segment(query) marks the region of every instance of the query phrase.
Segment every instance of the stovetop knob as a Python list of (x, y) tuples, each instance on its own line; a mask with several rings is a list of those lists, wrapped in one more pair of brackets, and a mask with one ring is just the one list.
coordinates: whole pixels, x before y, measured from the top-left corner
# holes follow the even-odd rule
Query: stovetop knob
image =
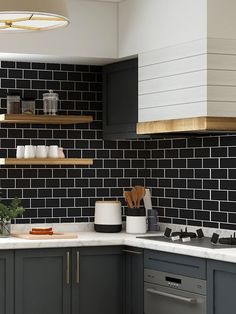
[(197, 229), (196, 232), (199, 239), (203, 238), (204, 236), (203, 230), (201, 229)]
[(164, 238), (165, 237), (169, 238), (172, 232), (172, 229), (171, 229), (167, 227), (165, 230), (164, 234)]

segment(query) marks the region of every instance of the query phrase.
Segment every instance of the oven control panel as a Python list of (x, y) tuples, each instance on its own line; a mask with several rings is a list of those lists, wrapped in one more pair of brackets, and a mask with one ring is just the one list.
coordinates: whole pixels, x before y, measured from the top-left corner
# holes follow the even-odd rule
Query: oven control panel
[(190, 277), (179, 275), (163, 272), (158, 271), (146, 268), (145, 270), (144, 268), (144, 281), (150, 283), (157, 284), (163, 286), (181, 290), (190, 291), (204, 295), (206, 294), (206, 280), (203, 280), (195, 278), (194, 279)]

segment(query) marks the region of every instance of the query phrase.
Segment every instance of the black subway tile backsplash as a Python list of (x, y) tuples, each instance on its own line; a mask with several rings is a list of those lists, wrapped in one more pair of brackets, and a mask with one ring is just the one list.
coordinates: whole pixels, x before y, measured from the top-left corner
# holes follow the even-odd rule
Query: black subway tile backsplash
[(97, 199), (119, 199), (124, 207), (123, 188), (129, 189), (133, 185), (144, 185), (151, 189), (153, 205), (159, 213), (160, 222), (236, 230), (236, 136), (228, 134), (217, 136), (212, 135), (198, 136), (158, 138), (141, 140), (102, 141), (102, 66), (83, 65), (2, 61), (0, 69), (0, 113), (6, 112), (6, 96), (8, 92), (17, 91), (24, 97), (36, 98), (36, 114), (43, 114), (42, 94), (53, 88), (59, 95), (60, 101), (59, 106), (61, 114), (77, 114), (92, 115), (95, 121), (90, 124), (74, 125), (30, 125), (0, 124), (0, 157), (15, 157), (15, 149), (17, 145), (59, 145), (63, 147), (67, 157), (85, 157), (94, 159), (94, 163), (91, 167), (65, 166), (1, 166), (0, 175), (1, 197), (7, 200), (16, 196), (21, 198), (26, 210), (23, 217), (15, 219), (15, 223), (94, 222), (94, 206)]
[[(220, 136), (194, 136), (186, 138), (175, 138), (164, 140), (149, 140), (146, 145), (152, 159), (146, 161), (146, 167), (153, 159), (158, 161), (156, 168), (151, 167), (151, 178), (157, 178), (159, 183), (155, 186), (149, 178), (145, 180), (152, 189), (153, 202), (162, 208), (159, 211), (160, 221), (162, 222), (179, 224), (182, 219), (184, 224), (214, 228), (219, 228), (236, 230), (235, 223), (236, 225), (236, 170), (236, 137), (232, 135), (229, 134)], [(170, 153), (170, 147), (175, 148), (173, 154)], [(166, 145), (163, 141), (167, 141)]]

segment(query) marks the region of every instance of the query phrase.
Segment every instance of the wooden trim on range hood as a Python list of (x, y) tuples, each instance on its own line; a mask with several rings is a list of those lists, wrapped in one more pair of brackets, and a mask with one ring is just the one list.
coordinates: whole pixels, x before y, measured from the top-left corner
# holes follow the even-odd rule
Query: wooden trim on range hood
[(147, 122), (143, 122), (137, 123), (137, 134), (154, 134), (163, 133), (186, 132), (225, 132), (236, 131), (236, 117), (208, 117), (200, 117), (179, 119), (165, 120)]

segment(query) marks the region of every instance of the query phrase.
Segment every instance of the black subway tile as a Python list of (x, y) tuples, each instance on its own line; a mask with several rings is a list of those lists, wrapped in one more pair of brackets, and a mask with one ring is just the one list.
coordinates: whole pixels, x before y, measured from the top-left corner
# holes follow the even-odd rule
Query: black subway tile
[(199, 148), (195, 149), (195, 157), (210, 157), (210, 149), (208, 148)]
[(15, 80), (13, 79), (1, 79), (1, 88), (15, 88)]
[(215, 180), (211, 179), (212, 180), (203, 180), (203, 188), (206, 189), (219, 189), (219, 180)]
[(196, 220), (187, 220), (187, 224), (191, 226), (196, 226), (201, 227), (202, 225), (202, 221)]
[(226, 147), (223, 147), (219, 148), (211, 148), (211, 157), (227, 157), (227, 149)]
[(31, 65), (30, 62), (17, 62), (16, 65), (17, 68), (24, 69), (30, 69)]
[(223, 222), (227, 222), (227, 215), (226, 213), (218, 212), (211, 212), (211, 221)]
[(210, 220), (210, 212), (205, 210), (200, 210), (202, 211), (196, 210), (195, 213), (195, 219), (200, 220), (206, 220), (204, 221)]
[(46, 68), (46, 64), (44, 63), (38, 63), (34, 62), (33, 64), (32, 62), (32, 69), (45, 69)]
[(206, 147), (219, 146), (219, 139), (216, 135), (216, 137), (209, 137), (203, 138), (203, 146)]
[(220, 184), (220, 188), (223, 190), (236, 190), (236, 180), (221, 180)]
[(165, 216), (168, 217), (178, 217), (178, 209), (170, 208), (166, 208), (165, 211)]
[(180, 209), (180, 218), (193, 219), (194, 215), (194, 211), (193, 210), (185, 209)]
[(210, 191), (208, 190), (195, 190), (195, 195), (196, 199), (209, 199), (210, 197)]
[(187, 143), (188, 147), (202, 147), (202, 138), (196, 138), (198, 137), (194, 138), (196, 137), (191, 137), (187, 139)]
[(215, 179), (226, 179), (227, 177), (227, 170), (225, 169), (211, 169), (211, 177)]
[(220, 223), (220, 227), (221, 229), (225, 229), (234, 230), (235, 232), (236, 228), (236, 224), (222, 223)]
[(214, 200), (227, 200), (227, 191), (211, 191), (211, 199)]
[(236, 146), (236, 136), (221, 136), (220, 139), (220, 145), (223, 146)]
[(35, 70), (24, 70), (24, 78), (27, 79), (37, 79), (38, 77), (38, 72)]
[(207, 221), (203, 221), (203, 227), (210, 228), (218, 229), (219, 228), (219, 224), (214, 222)]
[(12, 61), (1, 61), (1, 67), (4, 68), (15, 68), (16, 67), (16, 63)]
[(229, 201), (225, 202), (221, 202), (220, 205), (220, 211), (229, 212), (235, 212), (235, 202), (232, 202)]

